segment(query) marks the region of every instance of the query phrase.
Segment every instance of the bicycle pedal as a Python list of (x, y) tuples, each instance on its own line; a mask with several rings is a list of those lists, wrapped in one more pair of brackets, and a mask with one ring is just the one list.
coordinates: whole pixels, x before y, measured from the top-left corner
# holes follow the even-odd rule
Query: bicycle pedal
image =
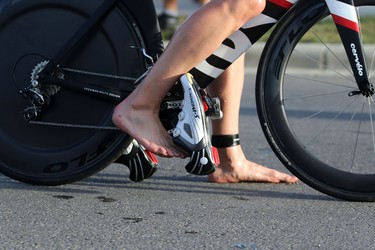
[(155, 155), (147, 150), (146, 150), (140, 145), (139, 145), (137, 141), (133, 140), (125, 151), (115, 162), (121, 164), (125, 165), (130, 169), (129, 179), (135, 182), (139, 182), (152, 176), (157, 170), (158, 165), (158, 161)]
[(201, 93), (203, 107), (205, 111), (206, 116), (208, 116), (212, 119), (216, 120), (217, 119), (221, 119), (223, 116), (223, 112), (222, 114), (220, 103), (220, 99), (217, 97), (210, 97), (204, 89), (199, 89), (200, 95)]
[(190, 156), (190, 161), (184, 168), (190, 173), (200, 175), (205, 175), (213, 172), (216, 168), (217, 163), (216, 163), (213, 150), (211, 144), (209, 133), (208, 120), (209, 119), (206, 115), (206, 111), (209, 109), (208, 105), (205, 105), (202, 97), (202, 92), (190, 74), (185, 74), (180, 79), (184, 94), (184, 99), (182, 105), (182, 109), (178, 116), (178, 121), (173, 133), (173, 141), (185, 154)]

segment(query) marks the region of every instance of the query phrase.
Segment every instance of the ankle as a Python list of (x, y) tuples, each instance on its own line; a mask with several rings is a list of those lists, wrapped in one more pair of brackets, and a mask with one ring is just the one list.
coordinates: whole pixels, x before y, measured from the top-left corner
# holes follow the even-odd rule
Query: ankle
[(244, 156), (242, 149), (240, 145), (236, 145), (238, 146), (234, 146), (225, 148), (218, 148), (219, 158), (220, 156), (220, 162), (225, 163), (231, 163), (242, 159)]
[(178, 10), (174, 9), (164, 9), (163, 12), (163, 14), (166, 14), (168, 16), (177, 18), (179, 17), (179, 13)]
[(229, 134), (227, 135), (212, 135), (211, 141), (213, 146), (217, 148), (228, 148), (240, 145), (240, 143), (239, 134)]
[(246, 159), (241, 147), (240, 143), (239, 136), (238, 134), (230, 134), (226, 135), (213, 135), (212, 138), (212, 146), (216, 147), (218, 150), (220, 161), (222, 164), (228, 167), (234, 166), (236, 161), (237, 162)]
[(137, 97), (137, 96), (128, 101), (128, 109), (129, 113), (134, 112), (145, 112), (159, 114), (160, 103), (159, 105), (159, 103), (155, 104), (155, 103), (157, 103), (150, 99), (145, 99), (141, 97)]

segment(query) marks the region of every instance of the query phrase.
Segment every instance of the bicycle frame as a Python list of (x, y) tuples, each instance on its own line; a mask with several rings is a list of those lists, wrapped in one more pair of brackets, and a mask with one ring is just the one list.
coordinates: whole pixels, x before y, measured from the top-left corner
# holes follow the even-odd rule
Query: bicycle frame
[(134, 23), (133, 26), (136, 32), (140, 32), (138, 26), (143, 28), (143, 34), (151, 44), (144, 44), (147, 42), (143, 40), (142, 48), (134, 48), (141, 50), (147, 60), (147, 68), (151, 66), (161, 53), (163, 52), (164, 48), (161, 37), (161, 33), (159, 31), (159, 36), (153, 37), (149, 34), (155, 34), (154, 29), (157, 25), (156, 11), (152, 0), (143, 2), (142, 5), (134, 1), (128, 0), (105, 0), (90, 17), (62, 47), (57, 52), (49, 61), (49, 62), (39, 74), (39, 81), (41, 84), (46, 83), (57, 85), (86, 95), (90, 95), (103, 100), (117, 104), (129, 95), (134, 89), (132, 86), (128, 86), (124, 89), (119, 89), (109, 88), (89, 83), (79, 82), (69, 79), (61, 79), (55, 76), (53, 73), (58, 67), (61, 61), (73, 51), (75, 47), (82, 43), (85, 37), (102, 18), (118, 4), (124, 3), (131, 13), (146, 14), (140, 20), (136, 20), (140, 23)]
[[(247, 50), (275, 24), (280, 21), (283, 16), (294, 6), (306, 0), (267, 0), (266, 7), (262, 13), (246, 23), (241, 29), (234, 33), (227, 39), (222, 44), (211, 56), (191, 70), (190, 73), (194, 76), (196, 80), (202, 87), (206, 87), (210, 82), (218, 77), (232, 63)], [(326, 3), (336, 25), (347, 54), (359, 88), (363, 94), (370, 95), (374, 93), (370, 85), (360, 35), (358, 16), (352, 0), (325, 0)]]
[[(144, 0), (140, 3), (132, 0), (118, 0), (72, 1), (49, 0), (33, 1), (28, 0), (4, 1), (2, 6), (1, 33), (3, 63), (1, 72), (5, 82), (1, 97), (4, 102), (2, 111), (6, 118), (1, 125), (2, 133), (0, 172), (12, 178), (28, 183), (46, 185), (58, 185), (73, 182), (95, 173), (114, 161), (133, 140), (127, 133), (123, 133), (113, 123), (113, 105), (120, 102), (143, 80), (158, 53), (157, 48), (163, 42), (159, 38), (156, 46), (152, 37), (160, 37), (153, 0)], [(366, 13), (357, 12), (362, 9), (375, 10), (375, 0), (267, 0), (265, 10), (224, 41), (212, 55), (191, 70), (195, 79), (202, 87), (207, 86), (272, 27), (276, 26), (267, 42), (258, 66), (255, 90), (257, 112), (262, 130), (274, 153), (287, 168), (302, 181), (314, 188), (332, 196), (352, 200), (375, 200), (374, 173), (370, 157), (374, 157), (375, 147), (373, 89), (367, 77), (374, 65), (374, 58), (368, 61), (368, 74), (364, 59), (358, 18)], [(190, 83), (195, 85), (190, 77), (185, 77), (169, 91), (160, 106), (160, 120), (166, 131), (177, 132), (179, 115), (188, 108), (182, 101)], [(343, 47), (326, 43), (326, 32), (315, 30), (323, 26), (333, 27), (333, 37), (341, 36)], [(301, 44), (306, 38), (320, 40), (321, 44), (314, 44), (313, 55)], [(367, 39), (367, 30), (363, 30), (363, 46), (367, 52), (374, 49), (371, 38)], [(312, 70), (302, 71), (297, 66), (302, 62), (309, 66), (320, 66)], [(209, 133), (203, 125), (204, 142), (210, 147)], [(212, 118), (211, 112), (218, 117), (218, 108), (210, 108), (204, 113)], [(203, 165), (207, 160), (202, 158), (195, 161)], [(363, 20), (363, 28), (373, 20)], [(187, 171), (194, 171), (189, 164)], [(20, 160), (19, 153), (25, 156)], [(22, 99), (19, 92), (27, 99)]]
[[(216, 51), (205, 60), (189, 71), (201, 87), (206, 87), (239, 57), (244, 53), (262, 36), (274, 25), (282, 19), (288, 11), (296, 5), (308, 0), (267, 0), (266, 7), (262, 13), (246, 23), (243, 27), (226, 39)], [(368, 77), (367, 69), (360, 37), (360, 31), (358, 17), (353, 0), (324, 0), (326, 3), (336, 25), (347, 54), (356, 80), (361, 93), (368, 96), (374, 93)], [(107, 89), (97, 86), (100, 91), (87, 93), (86, 88), (79, 82), (70, 83), (65, 80), (48, 77), (65, 55), (66, 55), (80, 42), (93, 26), (97, 22), (117, 3), (117, 0), (108, 0), (103, 3), (91, 17), (66, 44), (50, 61), (41, 74), (40, 83), (49, 82), (84, 93), (108, 100), (117, 103), (126, 97), (131, 90), (123, 92), (112, 89)], [(90, 88), (95, 88), (95, 86), (90, 86)]]

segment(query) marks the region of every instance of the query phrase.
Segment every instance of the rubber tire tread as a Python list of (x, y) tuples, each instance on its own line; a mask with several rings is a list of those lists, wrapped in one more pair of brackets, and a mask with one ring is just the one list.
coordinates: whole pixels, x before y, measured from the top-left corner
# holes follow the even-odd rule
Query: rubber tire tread
[[(314, 159), (314, 156), (310, 156), (298, 142), (293, 139), (293, 133), (288, 129), (288, 125), (285, 119), (280, 99), (281, 74), (283, 65), (287, 63), (290, 54), (294, 47), (299, 41), (291, 41), (288, 30), (296, 29), (301, 27), (301, 23), (296, 21), (297, 17), (302, 14), (318, 15), (326, 10), (325, 2), (320, 0), (313, 1), (300, 1), (293, 8), (278, 24), (267, 42), (261, 57), (257, 74), (256, 87), (256, 99), (258, 115), (262, 129), (272, 149), (282, 163), (295, 175), (302, 181), (311, 187), (317, 190), (334, 197), (346, 200), (355, 201), (375, 201), (375, 175), (371, 174), (367, 175), (351, 174), (334, 168)], [(375, 1), (371, 0), (354, 0), (355, 4), (362, 5), (370, 5), (375, 6)], [(280, 72), (276, 72), (275, 62), (282, 51), (284, 58), (278, 62), (280, 66)], [(284, 41), (290, 42), (289, 46), (283, 46), (288, 43)], [(278, 77), (273, 77), (274, 73)]]

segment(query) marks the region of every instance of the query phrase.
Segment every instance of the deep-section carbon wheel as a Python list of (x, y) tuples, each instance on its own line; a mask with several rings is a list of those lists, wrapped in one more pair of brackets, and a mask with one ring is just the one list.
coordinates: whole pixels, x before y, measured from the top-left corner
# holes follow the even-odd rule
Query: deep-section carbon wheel
[[(375, 104), (373, 96), (365, 96), (359, 93), (346, 55), (324, 1), (304, 1), (304, 4), (292, 10), (276, 29), (264, 52), (257, 78), (257, 104), (261, 125), (270, 144), (279, 158), (290, 171), (310, 186), (327, 194), (343, 199), (361, 201), (375, 201)], [(374, 55), (375, 50), (374, 29), (375, 19), (365, 14), (375, 10), (375, 0), (355, 0), (359, 16), (365, 53), (372, 83), (374, 83)], [(310, 65), (302, 71), (298, 66), (302, 65)]]

